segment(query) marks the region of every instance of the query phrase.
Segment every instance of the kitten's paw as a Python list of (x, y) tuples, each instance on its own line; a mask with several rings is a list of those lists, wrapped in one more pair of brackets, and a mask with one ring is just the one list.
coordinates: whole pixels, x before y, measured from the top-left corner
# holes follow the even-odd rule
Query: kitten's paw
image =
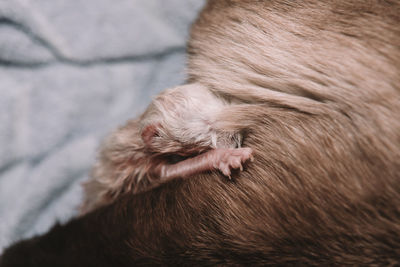
[(224, 149), (217, 149), (215, 152), (215, 156), (213, 164), (214, 168), (219, 170), (227, 177), (231, 178), (231, 169), (238, 169), (243, 170), (242, 164), (248, 160), (253, 161), (252, 150), (253, 149), (245, 147), (247, 148)]

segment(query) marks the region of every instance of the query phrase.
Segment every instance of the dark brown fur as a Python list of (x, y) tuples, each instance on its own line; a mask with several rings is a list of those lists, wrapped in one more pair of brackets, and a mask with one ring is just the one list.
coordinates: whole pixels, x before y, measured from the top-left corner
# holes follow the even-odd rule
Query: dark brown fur
[(252, 147), (255, 160), (231, 182), (215, 174), (203, 174), (184, 180), (173, 181), (151, 191), (135, 195), (127, 193), (112, 204), (85, 215), (40, 237), (17, 244), (6, 251), (0, 266), (63, 266), (100, 266), (163, 265), (380, 265), (400, 265), (400, 3), (396, 1), (243, 1), (215, 0), (209, 3), (194, 26), (189, 44), (190, 59), (189, 64), (190, 81), (200, 83), (233, 101), (243, 101), (221, 116), (221, 129), (246, 129), (242, 146)]
[[(376, 154), (359, 148), (355, 150), (346, 142), (341, 143), (346, 149), (339, 149), (331, 144), (348, 135), (348, 127), (339, 126), (337, 132), (328, 137), (324, 131), (310, 131), (315, 124), (331, 129), (333, 118), (311, 118), (291, 112), (289, 121), (279, 108), (267, 114), (291, 124), (299, 120), (315, 146), (311, 146), (292, 141), (293, 135), (289, 129), (282, 131), (286, 125), (274, 120), (261, 120), (266, 124), (257, 124), (244, 142), (255, 149), (255, 160), (233, 183), (216, 175), (200, 175), (187, 180), (177, 180), (148, 192), (137, 195), (126, 195), (113, 204), (88, 214), (61, 227), (56, 227), (45, 236), (17, 244), (3, 255), (5, 261), (0, 266), (125, 266), (152, 264), (167, 265), (251, 265), (284, 264), (321, 265), (387, 265), (399, 263), (400, 244), (399, 225), (400, 188), (394, 172), (400, 171), (398, 163), (377, 158)], [(267, 141), (264, 135), (255, 133), (267, 130), (280, 135)], [(266, 145), (274, 157), (262, 158)], [(340, 164), (320, 160), (329, 155)], [(381, 179), (367, 179), (369, 174)], [(352, 165), (347, 165), (345, 159), (351, 161)], [(11, 265), (14, 261), (21, 265)], [(36, 264), (29, 262), (35, 260)]]

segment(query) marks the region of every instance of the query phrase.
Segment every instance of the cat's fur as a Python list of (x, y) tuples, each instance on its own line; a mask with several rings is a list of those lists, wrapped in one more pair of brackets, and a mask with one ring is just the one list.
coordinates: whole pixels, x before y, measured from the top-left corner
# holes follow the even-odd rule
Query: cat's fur
[(4, 253), (0, 266), (60, 266), (64, 263), (74, 266), (184, 265), (373, 265), (400, 265), (400, 2), (371, 0), (333, 1), (284, 1), (210, 0), (193, 27), (189, 44), (189, 83), (199, 83), (231, 103), (218, 117), (218, 127), (226, 130), (245, 129), (243, 146), (252, 148), (255, 160), (232, 181), (220, 177), (215, 173), (199, 174), (185, 180), (175, 180), (145, 193), (120, 195), (115, 202), (54, 229), (44, 236), (17, 244)]

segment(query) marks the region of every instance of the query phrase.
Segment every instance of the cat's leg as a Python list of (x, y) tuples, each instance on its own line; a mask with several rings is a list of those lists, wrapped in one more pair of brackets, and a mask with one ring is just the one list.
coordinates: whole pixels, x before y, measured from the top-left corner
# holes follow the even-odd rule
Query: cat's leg
[(232, 169), (238, 169), (243, 170), (242, 164), (249, 160), (253, 161), (252, 148), (216, 148), (218, 149), (213, 149), (193, 157), (185, 159), (175, 164), (161, 164), (154, 169), (154, 175), (159, 177), (158, 181), (161, 183), (169, 181), (176, 178), (185, 178), (204, 172), (218, 170), (226, 176), (230, 178)]

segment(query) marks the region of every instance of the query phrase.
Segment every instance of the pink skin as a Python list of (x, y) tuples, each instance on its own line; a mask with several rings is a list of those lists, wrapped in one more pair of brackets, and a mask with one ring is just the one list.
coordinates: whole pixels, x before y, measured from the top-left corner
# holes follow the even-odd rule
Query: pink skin
[(154, 136), (155, 135), (157, 134), (157, 128), (160, 127), (158, 124), (151, 124), (147, 126), (146, 126), (144, 130), (142, 132), (142, 139), (147, 146), (150, 147), (151, 147), (151, 143)]
[(252, 148), (217, 148), (206, 152), (192, 158), (189, 158), (175, 164), (163, 164), (155, 169), (155, 174), (160, 178), (159, 182), (163, 183), (176, 178), (185, 178), (202, 172), (215, 170), (219, 170), (226, 176), (231, 177), (231, 169), (238, 169), (243, 170), (242, 163), (244, 163), (248, 160), (253, 160), (252, 152)]
[[(249, 160), (253, 161), (252, 148), (215, 148), (217, 149), (212, 149), (193, 157), (185, 159), (177, 163), (171, 164), (161, 163), (150, 171), (152, 177), (157, 177), (157, 179), (152, 181), (152, 187), (157, 186), (157, 184), (163, 183), (178, 178), (185, 178), (204, 172), (209, 171), (218, 170), (231, 179), (231, 169), (238, 169), (243, 170), (242, 164)], [(151, 124), (146, 126), (142, 132), (142, 139), (146, 145), (151, 150), (153, 144), (152, 143), (153, 139), (156, 135), (160, 126), (159, 124)]]

